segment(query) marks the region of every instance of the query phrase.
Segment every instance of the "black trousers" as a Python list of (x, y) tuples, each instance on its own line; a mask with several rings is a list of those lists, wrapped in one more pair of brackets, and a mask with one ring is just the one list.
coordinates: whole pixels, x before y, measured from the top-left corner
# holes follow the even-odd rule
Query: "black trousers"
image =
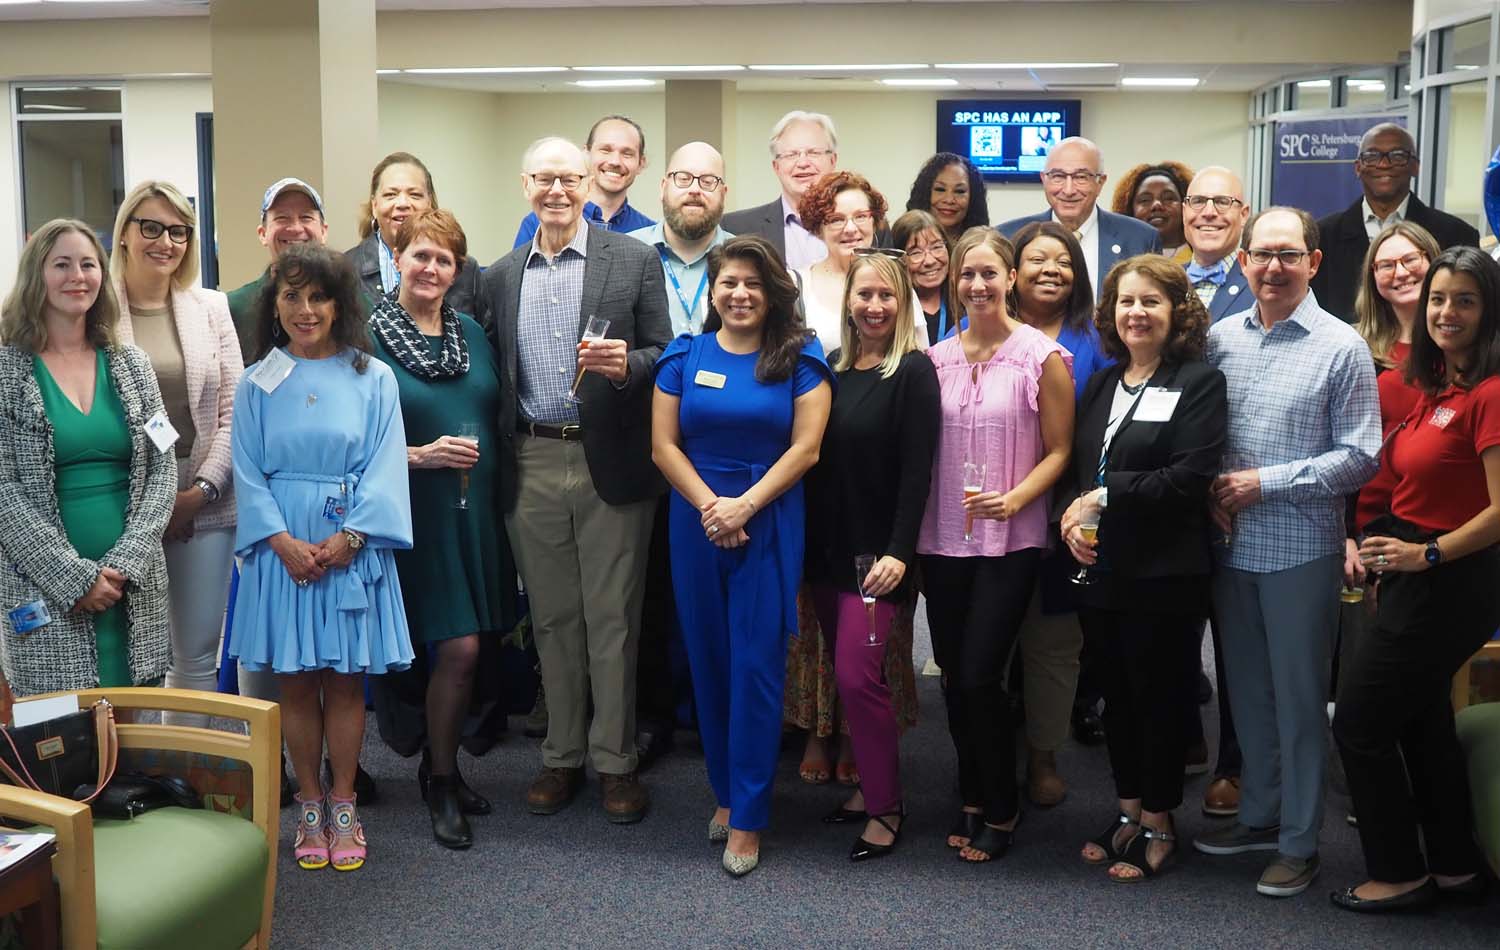
[(947, 557), (923, 554), (920, 559), (935, 659), (944, 672), (944, 695), (950, 730), (957, 754), (960, 791), (964, 805), (982, 808), (986, 822), (1003, 825), (1016, 815), (1019, 807), (1016, 771), (1016, 737), (1003, 675), (1035, 584), (1041, 550), (1025, 549), (1000, 557)]
[[(1500, 548), (1494, 547), (1420, 573), (1389, 573), (1379, 582), (1377, 615), (1347, 656), (1341, 673), (1333, 731), (1342, 758), (1370, 878), (1387, 882), (1411, 881), (1432, 873), (1457, 876), (1480, 871), (1483, 865), (1472, 838), (1472, 807), (1464, 760), (1455, 734), (1450, 695), (1450, 681), (1462, 664), (1490, 638), (1500, 621)], [(1419, 826), (1426, 849), (1425, 861), (1418, 837)]]
[(1182, 804), (1189, 713), (1196, 715), (1196, 674), (1199, 664), (1198, 646), (1202, 622), (1199, 616), (1133, 609), (1119, 610), (1085, 607), (1080, 613), (1086, 643), (1106, 675), (1100, 677), (1105, 703), (1103, 715), (1107, 743), (1117, 794), (1120, 799), (1141, 799), (1145, 811), (1168, 812)]
[(648, 558), (637, 655), (636, 709), (638, 728), (669, 735), (675, 726), (677, 700), (691, 689), (684, 662), (680, 671), (673, 669), (672, 650), (677, 623), (671, 576), (667, 514), (670, 494), (661, 499), (655, 514)]

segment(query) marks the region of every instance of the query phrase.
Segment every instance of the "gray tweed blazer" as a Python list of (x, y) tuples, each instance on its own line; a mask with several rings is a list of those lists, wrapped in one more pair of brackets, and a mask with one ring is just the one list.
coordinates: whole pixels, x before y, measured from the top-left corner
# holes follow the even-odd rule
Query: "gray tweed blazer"
[[(177, 482), (175, 454), (159, 452), (144, 431), (144, 423), (164, 407), (148, 356), (135, 346), (121, 345), (107, 351), (111, 379), (123, 406), (132, 442), (126, 529), (106, 556), (96, 561), (81, 557), (68, 541), (59, 514), (55, 483), (53, 428), (46, 416), (30, 352), (13, 346), (0, 346), (0, 559), (0, 656), (6, 678), (17, 695), (85, 688), (98, 684), (98, 661), (92, 616), (70, 609), (89, 589), (103, 565), (114, 568), (128, 577), (126, 600), (129, 623), (129, 667), (134, 684), (147, 684), (163, 677), (169, 662), (167, 573), (160, 539), (174, 505)], [(52, 616), (51, 623), (23, 636), (15, 633), (8, 611), (41, 598)]]

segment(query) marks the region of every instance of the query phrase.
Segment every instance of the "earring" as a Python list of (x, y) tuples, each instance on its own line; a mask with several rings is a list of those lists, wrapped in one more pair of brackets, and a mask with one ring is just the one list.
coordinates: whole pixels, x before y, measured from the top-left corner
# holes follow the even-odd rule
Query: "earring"
[(281, 338), (283, 331), (279, 320), (274, 320), (271, 332), (271, 338), (274, 340), (278, 340)]

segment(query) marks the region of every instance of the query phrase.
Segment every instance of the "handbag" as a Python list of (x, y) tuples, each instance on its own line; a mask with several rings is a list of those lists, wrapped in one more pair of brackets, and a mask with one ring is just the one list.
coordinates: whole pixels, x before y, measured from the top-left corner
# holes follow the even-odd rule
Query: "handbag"
[(99, 700), (89, 709), (22, 727), (0, 727), (0, 773), (10, 784), (53, 795), (88, 802), (97, 797), (114, 776), (118, 755), (118, 740), (113, 707), (107, 700)]
[(123, 819), (132, 819), (143, 812), (169, 806), (176, 806), (191, 809), (200, 809), (204, 807), (202, 799), (186, 780), (173, 776), (153, 776), (137, 771), (116, 775), (99, 794), (94, 792), (94, 786), (85, 786), (79, 793), (90, 793), (92, 811), (96, 817)]

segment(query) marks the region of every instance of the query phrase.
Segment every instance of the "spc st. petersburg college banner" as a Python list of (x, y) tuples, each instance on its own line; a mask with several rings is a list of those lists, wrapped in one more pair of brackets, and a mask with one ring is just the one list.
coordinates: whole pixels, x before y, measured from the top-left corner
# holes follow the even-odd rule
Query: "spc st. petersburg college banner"
[(1346, 208), (1361, 198), (1362, 190), (1352, 168), (1362, 135), (1374, 125), (1391, 121), (1405, 127), (1407, 116), (1400, 114), (1300, 120), (1275, 123), (1270, 203), (1303, 208), (1317, 218)]

